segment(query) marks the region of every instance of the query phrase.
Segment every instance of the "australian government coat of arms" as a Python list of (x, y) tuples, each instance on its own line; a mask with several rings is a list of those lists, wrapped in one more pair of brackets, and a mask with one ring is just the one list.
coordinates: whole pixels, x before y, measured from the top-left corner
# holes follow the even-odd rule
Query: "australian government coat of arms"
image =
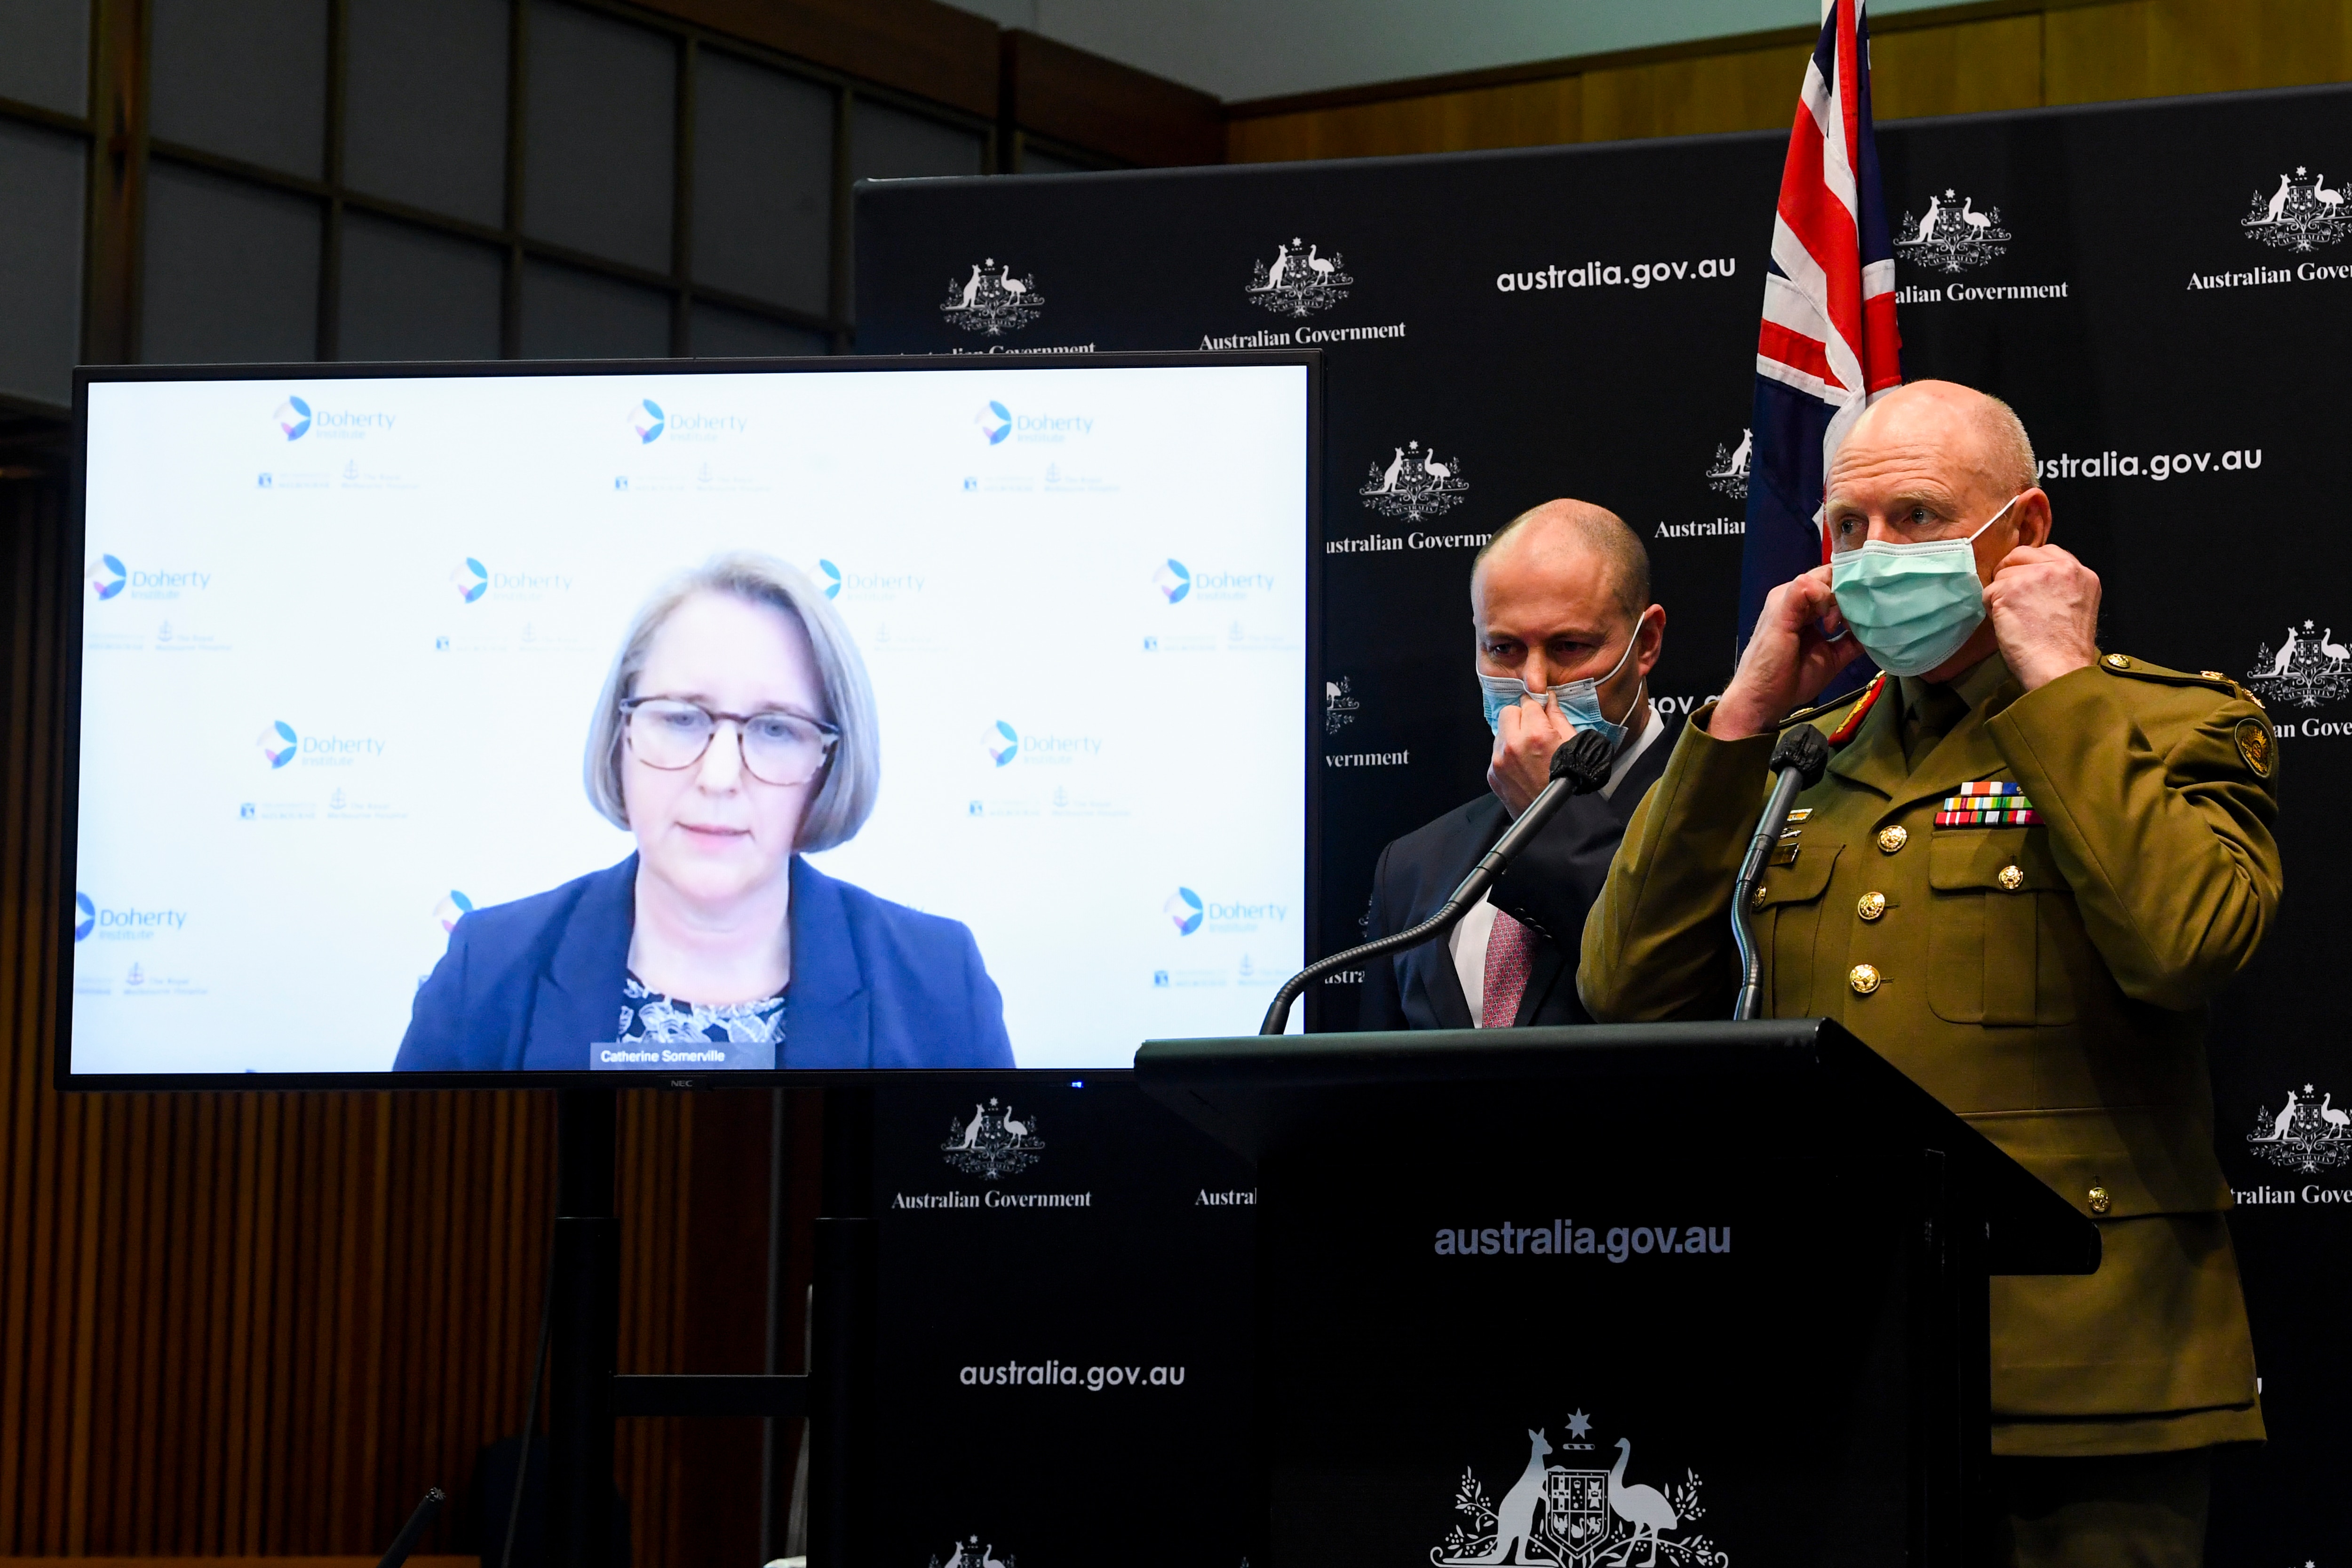
[[(1465, 1468), (1454, 1503), (1462, 1519), (1429, 1555), (1433, 1568), (1490, 1568), (1506, 1563), (1523, 1568), (1595, 1568), (1603, 1563), (1632, 1568), (1728, 1568), (1730, 1557), (1695, 1526), (1706, 1515), (1695, 1470), (1664, 1489), (1627, 1479), (1633, 1444), (1620, 1436), (1612, 1467), (1576, 1463), (1572, 1456), (1593, 1454), (1592, 1419), (1580, 1411), (1570, 1415), (1559, 1448), (1555, 1449), (1546, 1429), (1529, 1430), (1527, 1466), (1498, 1500), (1491, 1500), (1473, 1470)], [(1557, 1453), (1570, 1462), (1549, 1463)]]
[(2352, 1163), (2352, 1111), (2332, 1107), (2332, 1089), (2313, 1100), (2314, 1085), (2306, 1083), (2298, 1090), (2290, 1089), (2283, 1106), (2274, 1112), (2267, 1106), (2258, 1108), (2254, 1126), (2247, 1139), (2250, 1152), (2273, 1164), (2314, 1173)]
[(972, 264), (968, 279), (950, 280), (950, 292), (940, 307), (943, 318), (963, 330), (996, 337), (1026, 326), (1042, 315), (1045, 301), (1032, 276), (1015, 278), (1010, 266), (988, 258), (982, 263)]
[(1458, 460), (1440, 462), (1433, 448), (1426, 449), (1416, 440), (1393, 448), (1393, 458), (1385, 466), (1376, 462), (1370, 466), (1368, 480), (1358, 491), (1367, 508), (1383, 517), (1416, 521), (1441, 515), (1459, 504), (1469, 488)]
[(940, 1146), (948, 1164), (960, 1172), (992, 1181), (1017, 1173), (1036, 1163), (1037, 1152), (1045, 1148), (1034, 1112), (1023, 1120), (992, 1096), (985, 1105), (976, 1104), (970, 1121), (951, 1117), (949, 1139)]
[(2352, 217), (2346, 215), (2344, 191), (2326, 187), (2325, 175), (2298, 165), (2292, 174), (2281, 174), (2275, 191), (2255, 190), (2250, 212), (2241, 224), (2249, 237), (2277, 248), (2307, 253), (2318, 246), (2334, 243), (2352, 233)]
[(1274, 260), (1254, 262), (1252, 280), (1245, 292), (1250, 301), (1270, 311), (1303, 319), (1346, 299), (1354, 279), (1345, 271), (1339, 255), (1320, 256), (1319, 245), (1297, 237), (1277, 246)]
[(2243, 679), (2266, 702), (2315, 708), (2352, 695), (2352, 650), (2334, 641), (2332, 625), (2322, 629), (2307, 617), (2299, 627), (2291, 626), (2275, 651), (2265, 641)]

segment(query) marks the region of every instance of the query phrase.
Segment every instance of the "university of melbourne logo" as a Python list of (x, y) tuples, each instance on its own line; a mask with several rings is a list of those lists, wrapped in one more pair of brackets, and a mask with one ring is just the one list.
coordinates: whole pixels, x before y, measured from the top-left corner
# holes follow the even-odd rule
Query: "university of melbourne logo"
[(1325, 728), (1328, 734), (1334, 734), (1354, 720), (1360, 706), (1360, 701), (1352, 697), (1349, 678), (1342, 677), (1335, 680), (1326, 680)]
[(1752, 431), (1743, 427), (1742, 437), (1737, 447), (1728, 449), (1718, 442), (1714, 463), (1705, 471), (1709, 488), (1731, 499), (1746, 499), (1752, 450)]
[(1013, 278), (1009, 263), (1001, 266), (992, 258), (971, 267), (970, 277), (961, 282), (950, 279), (949, 295), (940, 307), (944, 318), (962, 330), (996, 336), (1025, 327), (1041, 316), (1046, 300), (1037, 291), (1034, 277)]
[(2352, 695), (2352, 650), (2334, 642), (2332, 626), (2314, 634), (2315, 622), (2307, 617), (2299, 627), (2290, 626), (2275, 654), (2266, 641), (2260, 647), (2254, 665), (2244, 678), (2248, 685), (2265, 700), (2312, 708)]
[(2352, 221), (2343, 213), (2345, 193), (2326, 187), (2324, 174), (2309, 173), (2300, 165), (2290, 174), (2281, 174), (2276, 190), (2266, 195), (2258, 188), (2253, 195), (2251, 211), (2242, 224), (2249, 237), (2275, 247), (2307, 253), (2317, 246), (2336, 243), (2352, 232)]
[(1001, 402), (991, 400), (982, 405), (974, 417), (974, 422), (991, 447), (1000, 445), (1011, 435), (1013, 417), (1007, 406)]
[(2253, 1130), (2246, 1138), (2251, 1152), (2274, 1164), (2314, 1173), (2352, 1162), (2352, 1112), (2332, 1107), (2332, 1090), (2313, 1100), (2314, 1086), (2307, 1082), (2299, 1092), (2291, 1089), (2282, 1108), (2273, 1114), (2266, 1106), (2258, 1108)]
[(2004, 255), (2005, 243), (2014, 237), (2000, 227), (1999, 208), (1975, 210), (1972, 197), (1959, 197), (1949, 187), (1939, 196), (1932, 196), (1925, 214), (1916, 218), (1906, 210), (1893, 246), (1897, 254), (1911, 263), (1956, 274)]
[(1170, 557), (1153, 574), (1152, 583), (1166, 603), (1171, 605), (1181, 602), (1190, 595), (1192, 585), (1192, 575), (1183, 563)]
[(310, 429), (312, 422), (312, 411), (309, 404), (299, 395), (289, 395), (278, 406), (273, 417), (288, 441), (298, 440)]
[(1205, 918), (1205, 907), (1202, 900), (1192, 889), (1180, 886), (1163, 904), (1163, 912), (1171, 921), (1180, 936), (1188, 936), (1199, 930)]
[(970, 1121), (951, 1118), (949, 1140), (940, 1146), (947, 1163), (960, 1172), (992, 1181), (1021, 1171), (1036, 1163), (1037, 1152), (1045, 1147), (1033, 1113), (1025, 1121), (1014, 1117), (1011, 1110), (992, 1097), (985, 1106), (976, 1104)]
[[(1592, 1568), (1599, 1563), (1631, 1563), (1637, 1550), (1646, 1550), (1643, 1567), (1664, 1561), (1678, 1568), (1727, 1568), (1731, 1559), (1704, 1534), (1688, 1533), (1706, 1512), (1696, 1471), (1664, 1489), (1625, 1480), (1631, 1452), (1630, 1439), (1619, 1437), (1614, 1466), (1605, 1468), (1545, 1463), (1556, 1451), (1545, 1430), (1528, 1430), (1529, 1450), (1526, 1468), (1499, 1500), (1491, 1501), (1474, 1472), (1465, 1467), (1454, 1503), (1464, 1519), (1429, 1555), (1436, 1568), (1514, 1563), (1521, 1568)], [(1559, 1453), (1591, 1455), (1591, 1419), (1580, 1411), (1570, 1415)]]
[(476, 906), (468, 897), (460, 890), (452, 889), (436, 905), (435, 916), (445, 934), (450, 932), (464, 915), (473, 912)]
[(1246, 296), (1251, 301), (1275, 312), (1304, 318), (1345, 300), (1354, 279), (1343, 270), (1340, 256), (1320, 257), (1318, 247), (1296, 237), (1286, 244), (1279, 244), (1273, 262), (1255, 261)]
[(86, 571), (90, 588), (96, 599), (102, 602), (116, 597), (123, 591), (127, 579), (127, 570), (118, 557), (102, 552), (91, 562)]
[(298, 733), (283, 721), (274, 721), (257, 736), (257, 743), (272, 769), (282, 769), (292, 760), (298, 749)]
[(451, 572), (448, 580), (458, 594), (462, 603), (469, 605), (479, 601), (487, 592), (490, 581), (486, 567), (477, 559), (469, 557), (462, 560)]
[(94, 902), (87, 894), (77, 891), (75, 898), (76, 914), (72, 938), (77, 943), (85, 940), (92, 933), (97, 922), (97, 913)]
[(1439, 462), (1433, 448), (1424, 451), (1416, 440), (1394, 448), (1391, 460), (1383, 466), (1376, 462), (1370, 466), (1368, 482), (1358, 490), (1367, 508), (1385, 517), (1417, 521), (1438, 516), (1460, 504), (1468, 489), (1457, 458), (1452, 464)]
[(649, 399), (641, 399), (629, 412), (628, 424), (641, 444), (650, 444), (660, 437), (667, 426), (667, 417), (661, 406)]

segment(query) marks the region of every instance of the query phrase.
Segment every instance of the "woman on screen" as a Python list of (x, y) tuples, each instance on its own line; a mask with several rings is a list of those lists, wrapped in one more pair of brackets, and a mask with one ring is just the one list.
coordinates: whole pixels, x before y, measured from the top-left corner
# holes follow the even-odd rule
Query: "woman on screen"
[(793, 568), (759, 554), (726, 554), (667, 584), (643, 605), (616, 655), (591, 725), (585, 761), (586, 793), (599, 812), (637, 839), (628, 859), (545, 893), (463, 915), (417, 996), (395, 1069), (441, 1071), (636, 1068), (675, 1073), (728, 1068), (1012, 1068), (999, 994), (965, 925), (894, 904), (813, 869), (803, 857), (848, 841), (869, 816), (878, 788), (879, 755), (873, 700), (863, 662), (832, 605)]

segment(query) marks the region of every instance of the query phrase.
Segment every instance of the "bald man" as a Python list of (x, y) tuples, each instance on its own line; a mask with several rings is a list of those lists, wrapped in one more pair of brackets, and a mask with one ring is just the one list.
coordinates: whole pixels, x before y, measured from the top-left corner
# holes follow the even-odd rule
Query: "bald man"
[[(2022, 1564), (2193, 1564), (2201, 1561), (2211, 1447), (2263, 1436), (2251, 1338), (2225, 1215), (2232, 1195), (2215, 1158), (2204, 1008), (2249, 962), (2275, 918), (2283, 875), (2274, 836), (2276, 745), (2261, 707), (2224, 676), (2183, 674), (2095, 647), (2100, 580), (2058, 546), (2025, 431), (2004, 404), (1961, 386), (1927, 381), (1895, 391), (1864, 415), (1832, 461), (1824, 514), (1832, 560), (1773, 591), (1723, 697), (1695, 715), (1628, 834), (1583, 935), (1580, 990), (1594, 1016), (1613, 1021), (1727, 1016), (1739, 979), (1727, 907), (1780, 730), (1808, 721), (1827, 732), (1835, 753), (1752, 900), (1769, 1016), (1834, 1016), (2099, 1225), (2105, 1257), (2094, 1276), (1995, 1278), (1991, 1289), (1993, 1466), (2006, 1561)], [(1790, 714), (1864, 652), (1886, 671), (1862, 694), (1815, 712)]]
[(1600, 729), (1615, 748), (1612, 772), (1600, 793), (1570, 801), (1447, 938), (1376, 961), (1364, 976), (1357, 1026), (1368, 1030), (1522, 1026), (1590, 1022), (1573, 984), (1579, 936), (1633, 805), (1661, 770), (1668, 752), (1645, 683), (1662, 648), (1666, 613), (1650, 601), (1649, 563), (1641, 539), (1609, 510), (1565, 499), (1526, 511), (1501, 529), (1476, 556), (1470, 581), (1475, 668), (1495, 739), (1483, 795), (1384, 847), (1376, 868), (1366, 935), (1373, 939), (1428, 919), (1546, 784), (1552, 752), (1581, 728)]

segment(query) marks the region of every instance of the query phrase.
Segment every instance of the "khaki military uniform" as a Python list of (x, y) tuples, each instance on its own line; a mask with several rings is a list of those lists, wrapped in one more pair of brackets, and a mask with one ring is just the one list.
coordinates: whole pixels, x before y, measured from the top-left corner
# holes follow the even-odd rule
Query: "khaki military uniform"
[[(1994, 1450), (2001, 1455), (2081, 1456), (2163, 1452), (2263, 1436), (2255, 1367), (2236, 1263), (2223, 1218), (2232, 1196), (2214, 1155), (2204, 1008), (2251, 959), (2275, 917), (2283, 874), (2275, 838), (2275, 742), (2260, 706), (2224, 677), (2185, 675), (2116, 654), (2026, 694), (1997, 654), (1946, 688), (1891, 679), (1809, 792), (1754, 900), (1767, 1016), (1835, 1017), (2101, 1226), (2105, 1261), (2091, 1277), (1998, 1277), (1992, 1286)], [(1633, 817), (1583, 933), (1579, 991), (1595, 1018), (1611, 1021), (1727, 1016), (1738, 983), (1728, 894), (1755, 822), (1775, 735), (1717, 742), (1701, 710)], [(2014, 784), (2040, 819), (2022, 825), (1937, 825), (1962, 784)], [(1808, 721), (1833, 734), (1859, 703), (1847, 702)]]

